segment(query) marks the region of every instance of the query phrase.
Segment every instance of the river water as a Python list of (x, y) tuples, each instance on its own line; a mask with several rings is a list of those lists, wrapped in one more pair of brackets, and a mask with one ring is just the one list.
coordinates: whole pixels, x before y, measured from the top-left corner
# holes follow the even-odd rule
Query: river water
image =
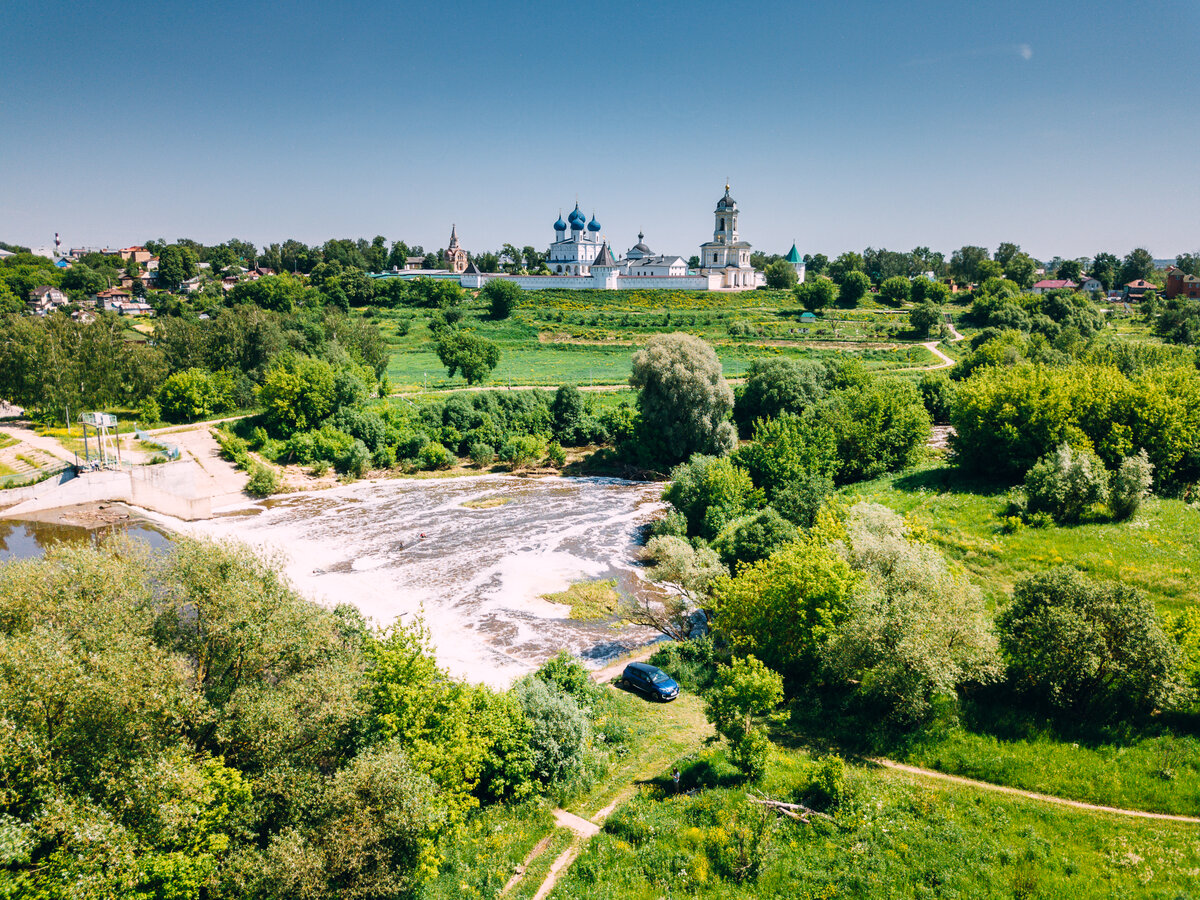
[[(504, 686), (564, 648), (596, 667), (656, 636), (648, 630), (569, 620), (567, 607), (541, 599), (580, 580), (616, 579), (620, 593), (627, 595), (646, 590), (636, 560), (640, 527), (661, 513), (661, 485), (595, 478), (524, 478), (492, 475), (462, 478), (365, 482), (318, 492), (286, 495), (199, 523), (173, 526), (220, 538), (234, 538), (282, 556), (289, 578), (304, 595), (327, 604), (350, 602), (380, 626), (421, 616), (430, 631), (439, 662), (456, 675), (497, 686)], [(494, 508), (470, 508), (464, 502), (504, 501)]]
[(26, 558), (39, 557), (50, 547), (57, 543), (98, 542), (111, 533), (123, 533), (133, 538), (145, 541), (156, 549), (169, 545), (169, 539), (161, 530), (146, 522), (134, 519), (123, 523), (94, 528), (62, 524), (45, 521), (0, 519), (0, 563)]

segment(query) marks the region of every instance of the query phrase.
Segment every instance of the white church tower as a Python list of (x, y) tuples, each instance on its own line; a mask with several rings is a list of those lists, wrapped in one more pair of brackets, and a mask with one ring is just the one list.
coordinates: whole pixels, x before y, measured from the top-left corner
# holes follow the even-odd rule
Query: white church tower
[(730, 186), (726, 183), (724, 196), (718, 200), (714, 215), (714, 231), (712, 241), (702, 244), (700, 248), (701, 272), (709, 274), (718, 274), (722, 276), (721, 287), (727, 289), (745, 289), (757, 287), (761, 279), (750, 263), (751, 244), (740, 240), (737, 223), (739, 212), (736, 201), (730, 196)]

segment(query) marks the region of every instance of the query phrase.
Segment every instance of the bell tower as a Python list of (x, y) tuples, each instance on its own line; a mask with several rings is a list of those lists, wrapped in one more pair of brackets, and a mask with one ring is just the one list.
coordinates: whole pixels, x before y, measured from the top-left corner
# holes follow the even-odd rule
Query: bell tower
[(726, 183), (724, 196), (718, 201), (714, 214), (714, 230), (713, 243), (730, 245), (738, 242), (737, 220), (738, 210), (736, 202), (730, 195), (730, 185)]

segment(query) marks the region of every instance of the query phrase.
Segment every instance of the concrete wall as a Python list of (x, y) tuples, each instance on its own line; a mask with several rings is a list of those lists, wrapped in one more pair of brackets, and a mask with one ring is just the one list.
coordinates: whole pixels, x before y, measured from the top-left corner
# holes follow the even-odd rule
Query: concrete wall
[[(84, 473), (61, 482), (52, 479), (30, 488), (16, 490), (33, 492), (26, 498), (4, 510), (4, 517), (17, 517), (30, 512), (96, 502), (123, 502), (189, 521), (212, 517), (212, 498), (199, 490), (201, 470), (194, 461), (188, 459), (154, 466), (138, 467), (128, 470), (103, 470)], [(0, 495), (0, 504), (6, 499)]]

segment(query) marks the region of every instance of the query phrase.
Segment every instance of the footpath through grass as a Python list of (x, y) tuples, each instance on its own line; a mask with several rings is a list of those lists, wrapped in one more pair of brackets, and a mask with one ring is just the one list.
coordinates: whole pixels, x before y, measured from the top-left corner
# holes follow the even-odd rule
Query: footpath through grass
[(680, 796), (654, 788), (645, 789), (618, 810), (578, 858), (551, 896), (565, 900), (607, 900), (688, 896), (731, 898), (936, 897), (981, 898), (1033, 898), (1190, 897), (1200, 876), (1200, 829), (1188, 825), (1133, 820), (1000, 796), (967, 786), (935, 784), (868, 766), (847, 766), (845, 794), (829, 811), (833, 820), (814, 817), (808, 825), (769, 813), (746, 799), (749, 792), (799, 802), (811, 791), (813, 766), (808, 755), (799, 751), (774, 751), (764, 779), (757, 785), (742, 784), (720, 750), (710, 750), (685, 765), (684, 779), (696, 792)]
[[(1195, 713), (1154, 717), (1140, 726), (1106, 727), (1086, 720), (1054, 719), (1022, 707), (1021, 699), (1005, 696), (1001, 689), (986, 689), (965, 699), (958, 721), (939, 726), (902, 743), (871, 743), (860, 735), (837, 735), (837, 723), (802, 716), (798, 726), (803, 740), (832, 743), (961, 776), (1086, 802), (1171, 814), (1200, 816), (1200, 724)], [(1024, 528), (1013, 534), (1003, 534), (999, 515), (1005, 504), (1005, 488), (964, 479), (950, 466), (936, 460), (914, 470), (843, 489), (843, 495), (876, 501), (905, 514), (914, 528), (949, 557), (960, 562), (984, 591), (993, 610), (1006, 602), (1016, 581), (1056, 565), (1072, 565), (1098, 579), (1118, 580), (1143, 590), (1162, 612), (1177, 612), (1198, 602), (1197, 584), (1200, 577), (1200, 510), (1179, 500), (1150, 499), (1132, 522), (1087, 524), (1071, 527)]]

